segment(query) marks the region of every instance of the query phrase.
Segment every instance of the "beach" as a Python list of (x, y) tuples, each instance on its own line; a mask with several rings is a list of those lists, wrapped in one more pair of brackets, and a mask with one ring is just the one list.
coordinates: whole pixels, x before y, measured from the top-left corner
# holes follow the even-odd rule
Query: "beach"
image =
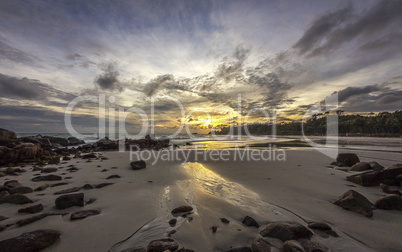
[[(306, 226), (310, 221), (326, 222), (340, 237), (334, 237), (315, 230), (311, 240), (319, 243), (333, 251), (398, 251), (402, 246), (400, 235), (402, 215), (398, 210), (374, 210), (373, 217), (369, 218), (333, 204), (336, 199), (345, 192), (352, 189), (362, 194), (372, 202), (385, 195), (379, 187), (365, 187), (349, 182), (344, 178), (353, 173), (334, 169), (330, 164), (334, 160), (311, 148), (294, 148), (283, 150), (280, 160), (234, 160), (235, 150), (227, 150), (227, 161), (217, 161), (216, 157), (204, 159), (200, 150), (168, 150), (172, 153), (189, 152), (186, 164), (181, 159), (163, 160), (152, 157), (146, 160), (146, 169), (134, 170), (130, 167), (130, 156), (135, 160), (140, 157), (139, 153), (121, 152), (100, 152), (89, 162), (85, 159), (73, 158), (58, 165), (44, 166), (59, 168), (53, 174), (62, 176), (62, 181), (31, 181), (35, 174), (42, 174), (28, 166), (24, 167), (27, 171), (15, 177), (8, 176), (0, 178), (1, 183), (14, 179), (24, 186), (35, 188), (45, 183), (52, 184), (63, 182), (68, 184), (48, 188), (42, 191), (25, 194), (35, 202), (27, 205), (4, 204), (0, 205), (0, 215), (9, 217), (0, 224), (13, 224), (34, 214), (16, 213), (20, 208), (41, 203), (44, 207), (43, 213), (56, 212), (66, 214), (50, 216), (24, 226), (13, 225), (0, 233), (0, 241), (39, 229), (52, 229), (60, 232), (60, 239), (43, 251), (121, 251), (138, 246), (145, 248), (151, 241), (169, 237), (174, 239), (181, 247), (197, 251), (224, 251), (238, 247), (250, 247), (264, 225), (276, 221), (295, 221)], [(113, 183), (102, 188), (80, 189), (78, 193), (84, 193), (84, 200), (97, 199), (92, 203), (60, 210), (55, 208), (56, 192), (75, 187), (82, 187), (86, 184), (97, 185), (102, 183)], [(400, 163), (400, 152), (353, 150), (362, 161), (376, 161), (385, 167)], [(70, 214), (80, 210), (100, 210), (100, 214), (77, 220), (70, 220)], [(175, 216), (170, 213), (174, 208), (189, 204), (193, 209), (190, 214)], [(250, 216), (258, 222), (260, 228), (246, 226), (241, 223), (245, 216)], [(267, 237), (267, 241), (273, 245), (273, 251), (280, 251), (283, 241)], [(66, 170), (73, 165), (79, 169), (73, 173)], [(175, 217), (176, 221), (174, 226), (168, 224)], [(107, 179), (111, 174), (118, 176)], [(221, 222), (224, 217), (229, 223)]]

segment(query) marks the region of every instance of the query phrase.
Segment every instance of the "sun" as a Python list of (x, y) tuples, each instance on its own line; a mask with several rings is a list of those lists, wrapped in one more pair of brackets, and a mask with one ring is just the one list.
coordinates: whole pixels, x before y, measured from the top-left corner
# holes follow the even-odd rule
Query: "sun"
[(207, 127), (212, 124), (212, 119), (209, 119), (204, 121), (206, 122), (202, 125), (206, 127)]

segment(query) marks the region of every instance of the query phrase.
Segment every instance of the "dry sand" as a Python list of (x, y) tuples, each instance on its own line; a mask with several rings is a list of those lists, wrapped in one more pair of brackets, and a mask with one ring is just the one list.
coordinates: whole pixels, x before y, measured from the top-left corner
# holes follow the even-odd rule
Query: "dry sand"
[[(104, 152), (100, 154), (110, 159), (102, 161), (98, 159), (88, 163), (81, 159), (73, 159), (56, 167), (62, 167), (55, 174), (73, 178), (63, 179), (68, 185), (47, 188), (43, 191), (27, 194), (35, 203), (21, 206), (9, 204), (0, 205), (0, 214), (9, 218), (0, 224), (14, 223), (32, 215), (17, 213), (18, 209), (40, 203), (44, 205), (43, 213), (56, 211), (54, 201), (58, 196), (54, 192), (86, 184), (96, 184), (110, 182), (115, 184), (99, 189), (81, 190), (85, 195), (85, 202), (93, 197), (97, 199), (94, 203), (80, 207), (73, 207), (60, 211), (70, 213), (84, 209), (97, 209), (103, 212), (99, 215), (76, 221), (70, 221), (70, 215), (60, 216), (51, 216), (22, 227), (12, 226), (0, 233), (0, 241), (30, 231), (46, 228), (54, 229), (61, 232), (60, 240), (43, 251), (120, 251), (136, 245), (146, 246), (151, 240), (163, 238), (173, 230), (177, 232), (171, 235), (181, 246), (199, 251), (225, 251), (231, 247), (250, 246), (253, 239), (258, 236), (258, 229), (254, 227), (245, 227), (241, 222), (246, 215), (252, 216), (262, 226), (270, 221), (283, 220), (293, 220), (305, 225), (309, 221), (325, 221), (339, 234), (339, 238), (314, 235), (313, 239), (336, 251), (399, 251), (402, 247), (402, 242), (400, 238), (402, 227), (402, 212), (395, 211), (375, 210), (373, 218), (368, 218), (356, 213), (343, 209), (331, 203), (339, 196), (350, 189), (358, 191), (373, 202), (384, 194), (378, 187), (365, 188), (344, 180), (348, 173), (326, 167), (334, 160), (312, 149), (295, 149), (286, 151), (286, 161), (219, 161), (194, 159), (195, 151), (191, 151), (189, 162), (183, 165), (180, 161), (159, 161), (152, 165), (154, 160), (148, 160), (146, 169), (135, 171), (130, 168), (130, 152)], [(355, 152), (362, 161), (376, 161), (386, 167), (401, 161), (399, 152), (376, 152), (363, 150)], [(30, 167), (26, 167), (29, 171), (17, 177), (6, 177), (0, 178), (1, 185), (8, 179), (16, 179), (24, 186), (35, 188), (44, 183), (54, 184), (61, 181), (37, 182), (31, 181), (33, 175), (40, 173), (31, 171)], [(168, 221), (173, 218), (169, 211), (181, 205), (190, 205), (194, 207), (194, 214), (187, 215), (193, 219), (178, 217), (178, 224), (174, 227), (169, 226)], [(66, 172), (67, 165), (75, 164), (80, 170), (73, 173)], [(106, 180), (107, 176), (117, 174), (122, 177)], [(281, 246), (281, 241), (271, 238), (272, 243)], [(219, 218), (229, 219), (229, 224), (222, 223)], [(216, 234), (211, 231), (212, 225), (218, 227)], [(235, 151), (231, 150), (229, 155), (233, 157)], [(107, 168), (107, 172), (100, 171)]]

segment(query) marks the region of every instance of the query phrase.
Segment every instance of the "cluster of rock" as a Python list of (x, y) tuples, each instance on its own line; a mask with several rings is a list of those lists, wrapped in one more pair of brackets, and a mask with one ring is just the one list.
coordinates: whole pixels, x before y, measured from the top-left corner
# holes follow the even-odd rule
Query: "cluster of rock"
[[(322, 244), (311, 240), (315, 233), (323, 232), (334, 237), (338, 237), (337, 233), (326, 223), (317, 221), (308, 223), (306, 226), (294, 221), (273, 221), (263, 227), (259, 230), (259, 236), (250, 242), (250, 246), (231, 248), (225, 252), (265, 252), (275, 250), (287, 252), (298, 251), (302, 252), (309, 251), (313, 251), (317, 252), (324, 251), (329, 251), (329, 249)], [(123, 251), (146, 252), (194, 252), (194, 250), (186, 248), (180, 248), (180, 243), (169, 237), (151, 241), (146, 248), (136, 246)], [(188, 215), (192, 214), (193, 208), (190, 206), (182, 206), (174, 209), (170, 212), (175, 216), (180, 216), (191, 219)], [(246, 216), (241, 223), (246, 226), (260, 228), (259, 224), (250, 216)], [(273, 244), (265, 238), (275, 238), (282, 241), (282, 247)], [(169, 221), (170, 226), (174, 227), (176, 223), (175, 218)], [(217, 226), (213, 226), (211, 229), (213, 233), (219, 232)], [(225, 218), (219, 218), (224, 223), (228, 224), (231, 222)]]
[(392, 210), (402, 210), (402, 193), (397, 189), (392, 188), (395, 187), (402, 187), (402, 164), (396, 164), (390, 167), (385, 168), (376, 162), (360, 162), (358, 155), (351, 153), (339, 153), (336, 162), (330, 163), (339, 167), (346, 167), (345, 171), (360, 172), (346, 177), (347, 180), (365, 187), (370, 186), (379, 186), (382, 191), (387, 194), (387, 195), (376, 200), (373, 204), (363, 195), (353, 190), (349, 190), (339, 197), (334, 203), (344, 208), (345, 209), (359, 213), (367, 217), (373, 217), (373, 209)]
[[(74, 137), (65, 138), (39, 135), (27, 137), (17, 138), (16, 133), (12, 131), (0, 128), (0, 166), (14, 166), (21, 163), (32, 163), (41, 165), (46, 164), (56, 164), (60, 163), (60, 159), (67, 160), (69, 159), (68, 155), (77, 155), (74, 157), (80, 157), (80, 153), (88, 153), (98, 151), (114, 151), (119, 150), (119, 141), (106, 138), (100, 140), (93, 144), (85, 144), (85, 142)], [(157, 150), (169, 147), (169, 139), (165, 138), (159, 139), (153, 139), (148, 135), (143, 139), (134, 140), (132, 139), (125, 139), (124, 146), (126, 150), (132, 150), (153, 149)]]

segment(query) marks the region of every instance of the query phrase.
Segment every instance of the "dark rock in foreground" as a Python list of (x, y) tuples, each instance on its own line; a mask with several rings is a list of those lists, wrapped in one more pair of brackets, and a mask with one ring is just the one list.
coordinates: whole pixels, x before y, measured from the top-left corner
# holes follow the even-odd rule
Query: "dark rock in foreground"
[(302, 246), (305, 250), (306, 251), (311, 252), (309, 251), (320, 252), (324, 252), (328, 251), (328, 248), (321, 244), (317, 242), (311, 241), (307, 239), (300, 239), (299, 241)]
[(371, 170), (372, 168), (370, 164), (365, 162), (360, 162), (358, 163), (357, 163), (350, 168), (350, 171), (364, 171)]
[(84, 194), (82, 193), (79, 193), (75, 194), (71, 194), (63, 195), (59, 197), (55, 200), (55, 205), (57, 209), (65, 209), (74, 206), (84, 206)]
[(17, 194), (15, 193), (22, 194), (26, 194), (31, 193), (33, 192), (32, 188), (28, 187), (20, 186), (22, 187), (15, 187), (11, 189), (9, 189), (9, 193), (12, 194)]
[(388, 210), (402, 210), (402, 199), (400, 196), (391, 194), (381, 198), (375, 201), (374, 205), (379, 209)]
[(247, 216), (243, 219), (242, 224), (243, 224), (247, 226), (253, 226), (257, 228), (259, 228), (260, 227), (258, 223), (251, 217), (249, 216)]
[(178, 207), (172, 210), (171, 213), (174, 214), (183, 213), (190, 212), (194, 209), (190, 206), (181, 206), (179, 207)]
[(372, 203), (365, 197), (359, 193), (353, 190), (349, 190), (339, 197), (339, 198), (333, 203), (347, 210), (353, 211), (354, 212), (359, 213), (367, 217), (372, 217), (373, 215), (372, 207), (373, 207)]
[(43, 210), (44, 208), (42, 204), (38, 204), (38, 205), (31, 206), (26, 208), (19, 209), (18, 212), (19, 213), (37, 213)]
[(25, 233), (19, 236), (11, 238), (6, 240), (0, 241), (0, 247), (2, 252), (11, 252), (34, 251), (38, 251), (47, 247), (51, 245), (60, 237), (60, 233), (58, 231), (47, 229), (37, 230), (31, 232)]
[(402, 193), (398, 190), (394, 189), (396, 190), (390, 188), (390, 187), (384, 184), (380, 183), (380, 187), (384, 193), (390, 194), (394, 194), (400, 196), (402, 196)]
[(357, 155), (353, 153), (339, 153), (337, 156), (336, 161), (340, 163), (342, 163), (346, 165), (351, 167), (360, 161)]
[(306, 251), (303, 247), (298, 241), (294, 240), (289, 240), (283, 243), (283, 252), (304, 252)]
[(70, 219), (70, 220), (74, 220), (83, 219), (87, 217), (95, 215), (98, 215), (102, 212), (98, 210), (81, 210), (83, 211), (78, 211), (71, 214)]
[(0, 204), (6, 203), (15, 204), (24, 204), (33, 203), (33, 201), (24, 195), (18, 194), (11, 194), (13, 195), (8, 195), (0, 199)]
[(134, 161), (130, 163), (131, 168), (134, 170), (138, 170), (146, 168), (146, 164), (145, 161), (141, 160), (139, 161)]
[(33, 178), (32, 181), (36, 182), (41, 181), (57, 181), (62, 180), (62, 177), (57, 175), (49, 174), (51, 175), (42, 176), (38, 176)]
[(175, 251), (178, 249), (179, 245), (177, 242), (172, 239), (161, 239), (159, 240), (155, 240), (150, 242), (147, 248), (147, 252), (163, 252), (167, 250), (174, 251)]
[(261, 237), (257, 237), (257, 238), (253, 240), (252, 245), (251, 247), (253, 252), (262, 252), (271, 251), (272, 245), (268, 242), (262, 238)]
[(276, 221), (268, 224), (261, 229), (260, 234), (264, 237), (268, 237), (277, 238), (283, 241), (292, 240), (303, 238), (310, 238), (313, 234), (308, 228), (296, 222), (290, 221)]
[(351, 182), (364, 186), (377, 186), (381, 183), (391, 186), (391, 185), (395, 185), (399, 186), (397, 183), (397, 176), (401, 174), (402, 174), (402, 168), (397, 165), (392, 166), (392, 167), (382, 170), (371, 171), (365, 172), (359, 174), (348, 176), (346, 179)]

